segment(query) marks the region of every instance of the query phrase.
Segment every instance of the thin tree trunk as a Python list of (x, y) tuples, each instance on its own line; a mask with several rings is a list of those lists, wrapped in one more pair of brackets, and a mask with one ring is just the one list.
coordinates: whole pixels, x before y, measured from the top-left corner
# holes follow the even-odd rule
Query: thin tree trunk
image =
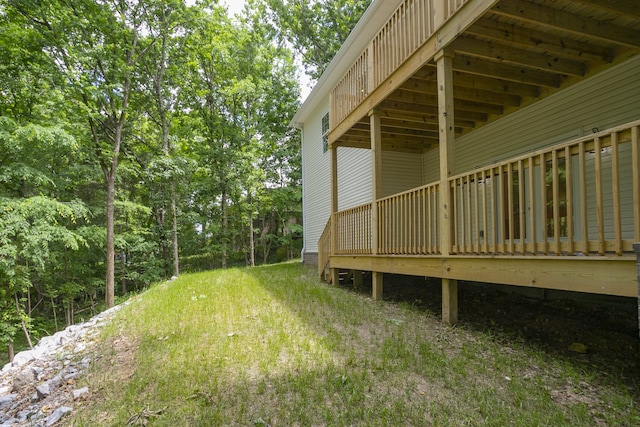
[(13, 344), (13, 341), (9, 341), (11, 342), (8, 342), (8, 356), (10, 364), (12, 362), (13, 362), (15, 356)]
[(58, 331), (58, 324), (57, 319), (56, 308), (53, 297), (51, 296), (50, 298), (53, 310), (54, 323), (56, 331)]
[(253, 268), (255, 265), (255, 243), (253, 227), (253, 210), (250, 203), (249, 224), (250, 246), (250, 264)]
[(115, 292), (115, 232), (114, 228), (115, 202), (115, 169), (113, 168), (106, 174), (107, 186), (107, 207), (106, 232), (107, 236), (106, 241), (106, 273), (105, 302), (106, 308), (110, 308), (114, 306)]
[(178, 242), (177, 209), (176, 203), (175, 188), (172, 182), (171, 189), (171, 200), (172, 222), (172, 237), (173, 259), (173, 275), (177, 277), (179, 274), (179, 246)]
[(33, 349), (33, 345), (28, 330), (24, 321), (24, 319), (20, 312), (19, 300), (18, 299), (17, 293), (14, 295), (16, 307), (17, 312), (20, 317), (20, 321), (22, 329), (30, 349)]
[(223, 188), (221, 196), (221, 203), (222, 225), (222, 251), (221, 268), (226, 270), (227, 266), (227, 249), (228, 241), (227, 237), (228, 233), (228, 223), (226, 193), (226, 189)]

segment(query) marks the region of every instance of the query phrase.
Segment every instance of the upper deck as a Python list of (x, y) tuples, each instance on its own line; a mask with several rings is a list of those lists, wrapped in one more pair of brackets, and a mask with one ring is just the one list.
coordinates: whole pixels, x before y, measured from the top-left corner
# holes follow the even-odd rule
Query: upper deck
[(368, 148), (370, 144), (368, 113), (375, 108), (381, 114), (382, 150), (424, 152), (438, 145), (438, 96), (435, 57), (439, 51), (453, 56), (453, 103), (455, 110), (455, 134), (459, 136), (563, 89), (616, 63), (640, 53), (640, 9), (635, 1), (627, 0), (404, 0), (378, 32), (331, 92), (329, 141), (330, 145)]

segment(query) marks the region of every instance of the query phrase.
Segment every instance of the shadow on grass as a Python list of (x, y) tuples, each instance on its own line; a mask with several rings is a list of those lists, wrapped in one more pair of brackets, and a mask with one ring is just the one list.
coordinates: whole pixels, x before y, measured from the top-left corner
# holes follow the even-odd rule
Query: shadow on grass
[[(536, 289), (531, 291), (516, 287), (460, 282), (458, 287), (459, 297), (459, 327), (484, 333), (503, 344), (523, 347), (542, 352), (551, 357), (564, 359), (579, 371), (592, 372), (606, 383), (610, 380), (622, 382), (636, 399), (640, 399), (640, 340), (638, 336), (638, 314), (637, 300), (633, 298), (623, 298)], [(436, 318), (441, 319), (441, 292), (439, 280), (412, 276), (385, 275), (384, 290), (384, 300)], [(369, 297), (371, 290), (370, 277), (366, 276), (361, 288), (357, 289), (351, 284), (339, 287)], [(305, 315), (305, 310), (294, 308), (311, 328), (317, 327), (317, 318)], [(586, 353), (576, 352), (574, 343), (585, 345)], [(315, 276), (315, 270), (299, 267), (309, 275)], [(269, 283), (264, 283), (265, 288), (269, 289)]]
[[(555, 357), (563, 357), (579, 369), (595, 369), (606, 377), (620, 378), (636, 396), (640, 396), (640, 340), (638, 336), (638, 308), (637, 299), (538, 289), (528, 289), (512, 286), (460, 282), (458, 287), (459, 307), (459, 326), (488, 333), (506, 342), (519, 342)], [(439, 279), (392, 275), (385, 275), (385, 300), (401, 304), (410, 304), (417, 310), (436, 316), (441, 316), (441, 292)], [(576, 352), (574, 343), (586, 345), (586, 353)], [(369, 292), (370, 288), (364, 287), (357, 292)]]

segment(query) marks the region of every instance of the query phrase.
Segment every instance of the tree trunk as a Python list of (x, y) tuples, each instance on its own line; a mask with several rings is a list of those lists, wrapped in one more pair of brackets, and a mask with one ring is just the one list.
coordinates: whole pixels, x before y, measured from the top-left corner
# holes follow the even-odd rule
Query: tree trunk
[(115, 232), (114, 228), (115, 202), (115, 170), (113, 167), (108, 173), (105, 173), (107, 184), (107, 205), (106, 209), (107, 213), (106, 226), (106, 273), (105, 302), (106, 308), (110, 308), (114, 306), (115, 280)]
[(51, 302), (54, 320), (55, 330), (58, 331), (58, 326), (56, 310), (56, 305), (55, 305), (53, 297), (51, 295), (50, 300)]
[(227, 237), (228, 231), (228, 222), (227, 209), (226, 190), (224, 187), (221, 196), (221, 203), (222, 225), (222, 247), (221, 268), (226, 270), (227, 266), (227, 249), (228, 241)]
[(13, 341), (9, 341), (11, 342), (8, 342), (8, 356), (10, 364), (12, 362), (13, 362), (15, 354), (14, 352)]
[(250, 247), (250, 264), (253, 268), (255, 265), (255, 243), (253, 227), (253, 210), (250, 203), (249, 224)]
[(176, 202), (175, 187), (173, 183), (171, 186), (171, 200), (172, 222), (172, 237), (173, 259), (173, 275), (177, 277), (179, 274), (179, 247), (178, 240), (177, 209)]
[(33, 345), (30, 336), (28, 329), (25, 323), (24, 318), (21, 312), (19, 304), (18, 295), (14, 294), (15, 301), (16, 307), (17, 312), (20, 317), (21, 328), (22, 328), (24, 334), (30, 349), (33, 349)]

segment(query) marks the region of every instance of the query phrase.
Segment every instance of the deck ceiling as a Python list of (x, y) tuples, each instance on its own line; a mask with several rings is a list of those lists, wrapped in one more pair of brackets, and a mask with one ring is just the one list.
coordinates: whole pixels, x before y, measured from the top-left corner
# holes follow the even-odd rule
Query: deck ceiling
[[(578, 82), (603, 70), (608, 66), (640, 53), (640, 4), (637, 0), (502, 0), (461, 34), (448, 48), (454, 54), (454, 99), (456, 134), (461, 135)], [(431, 61), (411, 76), (378, 106), (381, 116), (383, 150), (423, 153), (438, 144), (438, 118), (435, 62)], [(365, 117), (338, 139), (337, 145), (365, 148), (370, 147), (369, 118)]]

